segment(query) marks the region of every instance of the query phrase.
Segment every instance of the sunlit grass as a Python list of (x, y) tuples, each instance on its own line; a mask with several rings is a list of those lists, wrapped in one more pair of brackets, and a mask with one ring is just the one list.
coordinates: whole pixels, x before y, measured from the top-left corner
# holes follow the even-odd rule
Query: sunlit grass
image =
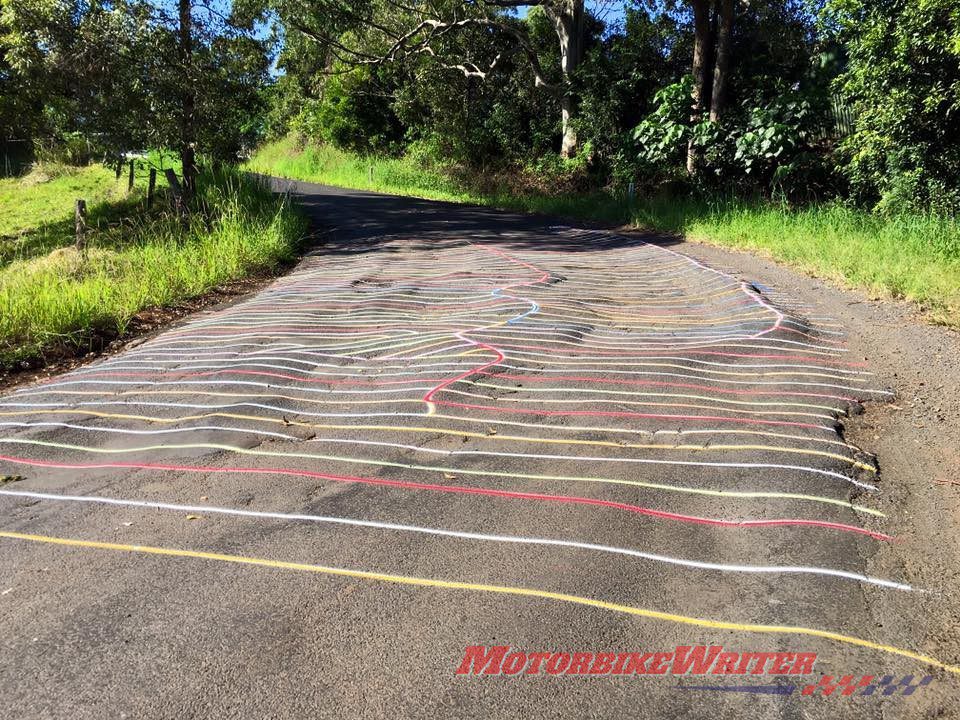
[[(128, 172), (126, 164), (119, 180), (114, 171), (99, 164), (78, 167), (48, 161), (34, 163), (27, 173), (20, 177), (0, 179), (0, 267), (16, 259), (27, 259), (73, 243), (75, 239), (74, 213), (77, 198), (86, 200), (88, 226), (96, 231), (121, 223), (126, 217), (142, 213), (148, 180), (149, 164), (138, 159), (135, 163), (135, 183), (132, 191), (128, 190)], [(157, 189), (160, 193), (166, 185), (164, 174), (157, 172)], [(151, 153), (151, 161), (159, 161), (158, 153)]]
[(377, 192), (459, 202), (482, 202), (482, 197), (463, 188), (443, 172), (426, 169), (407, 158), (377, 157), (362, 157), (342, 152), (330, 146), (308, 146), (300, 149), (292, 136), (263, 146), (245, 167), (251, 171), (280, 177), (315, 181), (336, 186), (370, 190)]
[(67, 245), (48, 253), (16, 259), (0, 270), (0, 363), (7, 364), (63, 347), (83, 347), (92, 337), (121, 335), (134, 315), (144, 308), (169, 305), (201, 294), (218, 285), (261, 270), (269, 270), (296, 257), (306, 227), (303, 218), (259, 184), (233, 171), (201, 177), (201, 201), (211, 210), (209, 226), (198, 216), (186, 230), (177, 219), (168, 215), (128, 218), (117, 226), (91, 235), (84, 252)]
[(955, 219), (921, 215), (882, 217), (836, 204), (817, 205), (799, 209), (766, 202), (750, 202), (736, 199), (642, 198), (631, 201), (607, 192), (577, 195), (522, 194), (506, 188), (481, 193), (475, 184), (437, 168), (422, 168), (411, 158), (360, 158), (329, 147), (299, 147), (292, 138), (265, 145), (249, 162), (248, 168), (261, 173), (345, 187), (548, 214), (583, 220), (597, 220), (684, 235), (694, 240), (761, 253), (827, 279), (867, 290), (875, 295), (909, 299), (928, 309), (933, 320), (960, 327), (960, 223)]
[(84, 197), (92, 207), (110, 198), (120, 198), (123, 193), (120, 182), (116, 181), (114, 173), (99, 165), (73, 168), (55, 164), (40, 164), (24, 177), (0, 178), (0, 237), (10, 236), (36, 228), (43, 224), (73, 218), (75, 199)]
[(839, 205), (822, 205), (796, 209), (767, 204), (730, 201), (709, 203), (685, 201), (661, 202), (637, 205), (631, 218), (634, 224), (684, 234), (692, 239), (756, 252), (790, 264), (812, 274), (843, 284), (866, 289), (874, 295), (909, 299), (928, 309), (934, 321), (960, 326), (960, 223), (955, 219), (926, 216), (881, 217)]

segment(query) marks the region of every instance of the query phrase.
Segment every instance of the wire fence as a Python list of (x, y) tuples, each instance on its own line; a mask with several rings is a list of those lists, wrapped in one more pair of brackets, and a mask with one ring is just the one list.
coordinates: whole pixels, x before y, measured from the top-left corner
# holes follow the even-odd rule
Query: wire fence
[(830, 101), (830, 111), (836, 137), (840, 138), (848, 136), (854, 132), (856, 116), (849, 102), (844, 98), (838, 94), (832, 94)]
[(50, 160), (71, 165), (84, 165), (94, 161), (111, 162), (118, 162), (127, 157), (125, 153), (115, 157), (104, 149), (96, 133), (90, 136), (78, 133), (68, 133), (63, 136), (53, 136), (29, 138), (0, 138), (0, 176), (9, 177), (18, 175), (25, 171), (32, 162), (39, 160)]
[(856, 114), (848, 100), (839, 94), (833, 93), (829, 99), (826, 109), (826, 116), (817, 131), (813, 133), (813, 138), (818, 141), (838, 141), (852, 134), (855, 129)]

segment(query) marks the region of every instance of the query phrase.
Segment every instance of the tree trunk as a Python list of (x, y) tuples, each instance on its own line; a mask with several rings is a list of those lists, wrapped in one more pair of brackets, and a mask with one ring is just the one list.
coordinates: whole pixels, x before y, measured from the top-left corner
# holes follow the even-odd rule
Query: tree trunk
[[(711, 44), (710, 11), (711, 0), (691, 0), (694, 13), (694, 49), (692, 70), (693, 80), (691, 115), (691, 122), (695, 124), (701, 120), (706, 103), (709, 96), (707, 69)], [(693, 176), (697, 172), (700, 162), (699, 152), (690, 140), (688, 144), (687, 165), (687, 172)]]
[(578, 150), (578, 139), (574, 121), (576, 109), (576, 102), (574, 97), (570, 93), (566, 93), (560, 98), (561, 110), (562, 133), (561, 156), (565, 158), (571, 158), (575, 156)]
[(721, 119), (725, 108), (729, 71), (733, 23), (735, 10), (735, 0), (719, 0), (718, 6), (719, 20), (716, 47), (716, 55), (713, 78), (712, 96), (710, 110), (710, 120), (718, 123)]
[(576, 155), (579, 145), (574, 122), (578, 104), (577, 99), (571, 88), (572, 78), (582, 59), (583, 53), (585, 21), (584, 0), (560, 0), (552, 4), (547, 4), (543, 6), (548, 16), (552, 21), (560, 43), (561, 59), (561, 67), (564, 83), (563, 94), (561, 98), (562, 141), (561, 152), (562, 156), (568, 158)]
[(192, 197), (196, 189), (196, 177), (197, 173), (195, 151), (196, 144), (195, 125), (195, 108), (196, 104), (192, 60), (192, 9), (191, 0), (178, 0), (179, 16), (179, 45), (178, 50), (182, 76), (181, 114), (180, 123), (180, 152), (184, 193), (188, 198)]

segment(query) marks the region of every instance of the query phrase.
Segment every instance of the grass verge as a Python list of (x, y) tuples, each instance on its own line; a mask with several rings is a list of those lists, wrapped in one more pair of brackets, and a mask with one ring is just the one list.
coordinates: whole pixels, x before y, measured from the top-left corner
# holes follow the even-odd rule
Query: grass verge
[(13, 178), (0, 178), (0, 238), (9, 238), (34, 229), (45, 223), (61, 221), (72, 218), (75, 198), (86, 198), (92, 208), (110, 199), (121, 197), (121, 183), (115, 179), (114, 173), (100, 165), (81, 167), (72, 167), (55, 164), (38, 164), (25, 176)]
[(197, 215), (187, 229), (169, 214), (131, 215), (90, 236), (83, 252), (71, 246), (19, 256), (0, 268), (0, 368), (39, 358), (67, 354), (124, 334), (131, 319), (142, 309), (170, 305), (202, 294), (223, 283), (259, 272), (270, 271), (296, 258), (305, 232), (305, 220), (285, 203), (277, 200), (267, 188), (233, 170), (215, 174), (205, 173), (200, 179), (199, 204), (208, 209), (206, 219)]
[(666, 198), (642, 198), (631, 201), (611, 193), (570, 194), (526, 193), (434, 167), (423, 167), (412, 158), (362, 158), (328, 147), (301, 147), (290, 137), (263, 146), (247, 165), (254, 172), (352, 188), (457, 202), (627, 225), (638, 228), (684, 235), (693, 240), (760, 253), (836, 283), (865, 289), (876, 297), (906, 298), (918, 303), (932, 321), (960, 327), (960, 223), (957, 219), (923, 216), (882, 217), (836, 204), (793, 208), (775, 204), (734, 199)]
[[(83, 166), (71, 166), (49, 161), (33, 163), (29, 172), (21, 177), (0, 179), (0, 267), (13, 261), (39, 256), (74, 242), (74, 210), (76, 198), (87, 200), (87, 223), (95, 232), (125, 223), (132, 216), (142, 215), (149, 172), (149, 162), (138, 161), (135, 165), (135, 186), (128, 191), (127, 165), (118, 179), (114, 171), (98, 164)], [(166, 186), (166, 179), (158, 172), (157, 187), (160, 194)], [(161, 157), (153, 152), (150, 159), (155, 164)]]

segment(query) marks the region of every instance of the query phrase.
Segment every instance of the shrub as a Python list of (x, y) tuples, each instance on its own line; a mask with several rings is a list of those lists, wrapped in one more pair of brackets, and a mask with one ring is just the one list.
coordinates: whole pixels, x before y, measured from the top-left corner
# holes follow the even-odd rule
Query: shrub
[(828, 0), (823, 14), (825, 25), (836, 30), (848, 53), (847, 70), (838, 78), (837, 88), (853, 101), (855, 113), (855, 132), (844, 141), (842, 168), (850, 182), (856, 199), (886, 212), (932, 209), (942, 212), (960, 211), (960, 8), (954, 0)]

